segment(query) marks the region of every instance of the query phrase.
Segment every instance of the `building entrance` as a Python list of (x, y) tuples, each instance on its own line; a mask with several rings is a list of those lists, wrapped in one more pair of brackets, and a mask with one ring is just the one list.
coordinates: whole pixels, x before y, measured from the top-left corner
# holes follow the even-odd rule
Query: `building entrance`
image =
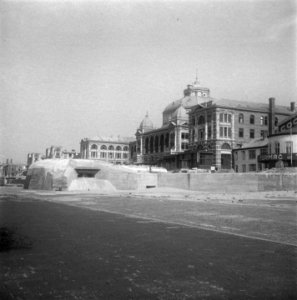
[(221, 154), (221, 169), (231, 169), (231, 154)]

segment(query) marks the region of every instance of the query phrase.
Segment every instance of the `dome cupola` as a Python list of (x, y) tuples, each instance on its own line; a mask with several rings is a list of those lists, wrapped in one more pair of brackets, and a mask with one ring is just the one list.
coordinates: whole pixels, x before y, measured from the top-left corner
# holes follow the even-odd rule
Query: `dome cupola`
[(145, 132), (149, 131), (153, 129), (153, 124), (152, 122), (149, 118), (148, 114), (147, 112), (144, 118), (140, 124), (139, 129), (140, 131)]

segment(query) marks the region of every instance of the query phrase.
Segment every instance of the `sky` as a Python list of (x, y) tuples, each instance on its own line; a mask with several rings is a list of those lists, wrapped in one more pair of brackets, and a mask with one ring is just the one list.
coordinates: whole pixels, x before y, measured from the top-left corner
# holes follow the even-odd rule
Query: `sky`
[(182, 97), (185, 87), (194, 81), (197, 73), (201, 85), (209, 88), (212, 97), (267, 103), (269, 97), (275, 97), (278, 105), (288, 105), (297, 99), (296, 78), (296, 2), (292, 0), (281, 1), (277, 0), (255, 0), (147, 1), (49, 1), (9, 1), (1, 0), (0, 8), (0, 163), (10, 158), (15, 162), (26, 162), (27, 153), (37, 152), (45, 154), (45, 149), (53, 145), (61, 146), (79, 151), (81, 138), (99, 136), (118, 136), (133, 137), (147, 111), (155, 127), (161, 126), (163, 110), (169, 103)]

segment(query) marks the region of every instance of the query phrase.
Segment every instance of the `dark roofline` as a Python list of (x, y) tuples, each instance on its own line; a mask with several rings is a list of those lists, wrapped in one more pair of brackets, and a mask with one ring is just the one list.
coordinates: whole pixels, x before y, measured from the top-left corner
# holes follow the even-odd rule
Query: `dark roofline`
[[(259, 112), (265, 113), (269, 113), (269, 104), (262, 103), (258, 103), (260, 104), (267, 105), (267, 109), (249, 108), (244, 108), (231, 106), (218, 104), (216, 103), (212, 103), (208, 106), (203, 106), (203, 104), (207, 104), (207, 102), (205, 102), (193, 106), (189, 108), (190, 112), (190, 113), (195, 112), (201, 107), (200, 111), (201, 110), (205, 110), (211, 108), (225, 108), (240, 111)], [(275, 108), (275, 113), (277, 113), (279, 115), (292, 116), (292, 112), (285, 106), (276, 105)], [(279, 109), (284, 109), (287, 108), (288, 110), (288, 112), (280, 112)], [(237, 101), (238, 103), (242, 103), (241, 101), (237, 100), (230, 100), (233, 101)], [(209, 102), (215, 101), (217, 99), (212, 99), (214, 100), (210, 100)], [(251, 101), (251, 105), (253, 104)]]

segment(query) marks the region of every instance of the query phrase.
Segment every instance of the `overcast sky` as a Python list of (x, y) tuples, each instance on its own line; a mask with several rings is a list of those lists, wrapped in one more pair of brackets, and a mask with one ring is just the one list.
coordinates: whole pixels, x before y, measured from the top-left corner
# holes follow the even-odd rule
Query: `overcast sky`
[(2, 1), (0, 3), (0, 35), (0, 65), (1, 69), (0, 104), (0, 161), (10, 157), (16, 162), (25, 162), (27, 153), (32, 152), (45, 153), (45, 149), (52, 145), (59, 145), (79, 151), (80, 140), (85, 137), (102, 136), (133, 136), (147, 111), (156, 128), (161, 125), (162, 112), (167, 104), (182, 97), (183, 89), (195, 80), (197, 68), (200, 83), (209, 88), (213, 97), (267, 103), (269, 97), (276, 97), (276, 104), (287, 105), (296, 98), (296, 1), (251, 1), (116, 1)]

